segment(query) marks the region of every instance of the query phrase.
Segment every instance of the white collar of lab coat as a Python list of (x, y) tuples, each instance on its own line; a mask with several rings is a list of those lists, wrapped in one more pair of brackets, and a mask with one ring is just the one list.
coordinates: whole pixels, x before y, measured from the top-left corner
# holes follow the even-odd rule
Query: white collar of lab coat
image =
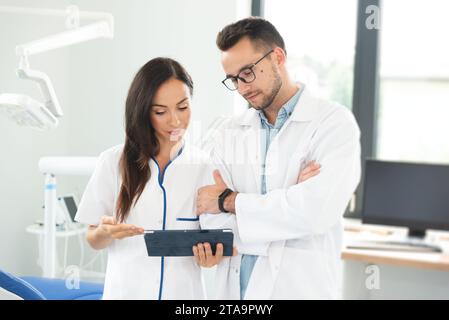
[[(319, 115), (319, 111), (316, 107), (315, 100), (312, 95), (310, 91), (305, 87), (291, 116), (291, 121), (303, 122), (307, 122), (311, 121)], [(251, 107), (238, 117), (238, 123), (243, 126), (260, 126), (260, 119), (258, 113), (258, 111)]]

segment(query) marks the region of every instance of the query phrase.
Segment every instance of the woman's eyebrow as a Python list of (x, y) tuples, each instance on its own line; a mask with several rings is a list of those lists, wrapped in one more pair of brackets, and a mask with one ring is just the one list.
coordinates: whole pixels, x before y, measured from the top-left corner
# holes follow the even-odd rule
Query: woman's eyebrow
[(188, 97), (183, 98), (181, 101), (180, 101), (177, 103), (175, 104), (177, 105), (181, 104), (187, 100), (188, 100)]
[[(180, 101), (176, 103), (176, 105), (180, 105), (181, 104), (187, 100), (188, 100), (188, 97), (183, 98), (181, 101)], [(155, 107), (153, 106), (160, 107), (168, 108), (168, 106), (159, 104), (158, 104), (153, 104), (150, 106)]]

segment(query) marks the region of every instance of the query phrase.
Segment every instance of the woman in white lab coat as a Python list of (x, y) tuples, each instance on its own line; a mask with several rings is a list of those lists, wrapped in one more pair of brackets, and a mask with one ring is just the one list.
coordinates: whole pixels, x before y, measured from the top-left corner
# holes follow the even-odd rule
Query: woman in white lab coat
[[(199, 219), (195, 213), (195, 197), (197, 189), (212, 180), (212, 166), (206, 154), (184, 142), (182, 138), (190, 120), (193, 84), (189, 75), (178, 62), (167, 58), (156, 58), (144, 65), (135, 76), (128, 93), (125, 116), (126, 136), (125, 144), (108, 149), (99, 156), (96, 168), (82, 197), (76, 219), (89, 225), (87, 240), (94, 249), (108, 248), (108, 258), (103, 299), (204, 299), (204, 294), (201, 270), (193, 257), (148, 257), (142, 233), (147, 229), (200, 229)], [(213, 257), (209, 255), (209, 264), (214, 265)], [(210, 248), (205, 247), (201, 252), (210, 252)], [(220, 255), (218, 247), (217, 260)]]

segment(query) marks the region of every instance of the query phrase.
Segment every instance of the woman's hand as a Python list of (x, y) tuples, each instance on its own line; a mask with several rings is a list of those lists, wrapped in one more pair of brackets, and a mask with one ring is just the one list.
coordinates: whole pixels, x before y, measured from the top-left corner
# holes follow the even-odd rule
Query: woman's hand
[(117, 224), (115, 218), (108, 216), (104, 216), (101, 222), (98, 226), (99, 232), (103, 233), (113, 239), (121, 239), (134, 236), (139, 235), (144, 233), (144, 229), (130, 224), (121, 223)]
[[(209, 268), (219, 264), (223, 258), (223, 245), (220, 243), (217, 244), (216, 251), (215, 255), (212, 254), (212, 250), (210, 244), (206, 242), (207, 243), (199, 243), (195, 246), (193, 246), (194, 259), (201, 267), (205, 267)], [(233, 256), (237, 256), (237, 251), (236, 247), (233, 247)]]
[(89, 226), (87, 236), (87, 240), (91, 247), (98, 250), (105, 248), (115, 239), (122, 239), (128, 237), (139, 235), (144, 233), (144, 229), (133, 225), (121, 223), (117, 224), (114, 217), (108, 216), (103, 216), (100, 225)]
[(320, 172), (321, 165), (315, 162), (316, 161), (310, 161), (306, 166), (299, 174), (297, 181), (297, 183), (300, 183), (305, 181), (319, 174)]

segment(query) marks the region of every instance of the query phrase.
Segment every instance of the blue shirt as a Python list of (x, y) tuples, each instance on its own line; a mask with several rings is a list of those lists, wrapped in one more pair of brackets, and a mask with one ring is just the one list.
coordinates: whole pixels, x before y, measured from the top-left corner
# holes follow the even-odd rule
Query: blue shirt
[[(261, 157), (262, 161), (261, 166), (261, 193), (266, 195), (266, 157), (270, 144), (281, 129), (294, 110), (294, 109), (298, 102), (304, 87), (302, 83), (300, 89), (295, 94), (279, 111), (274, 125), (270, 124), (262, 110), (258, 112), (261, 122)], [(244, 297), (250, 277), (258, 256), (252, 255), (242, 255), (242, 258), (240, 270), (240, 290), (241, 300)]]

